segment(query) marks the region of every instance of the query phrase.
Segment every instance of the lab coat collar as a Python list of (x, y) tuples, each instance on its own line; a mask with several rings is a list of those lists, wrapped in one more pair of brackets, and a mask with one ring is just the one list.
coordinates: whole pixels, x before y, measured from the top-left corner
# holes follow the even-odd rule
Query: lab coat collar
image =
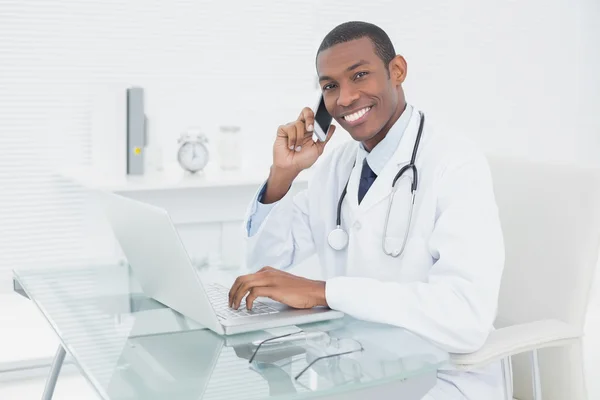
[[(409, 163), (411, 158), (418, 131), (420, 119), (420, 112), (416, 109), (414, 109), (407, 127), (394, 154), (386, 164), (381, 172), (359, 205), (357, 199), (358, 181), (354, 179), (356, 184), (352, 186), (352, 191), (348, 190), (348, 197), (351, 197), (351, 204), (357, 207), (361, 213), (366, 211), (384, 199), (388, 197), (391, 192), (393, 179), (401, 167)], [(362, 160), (363, 156), (357, 151), (356, 163), (359, 172), (362, 167)], [(411, 176), (410, 171), (405, 174)], [(355, 166), (355, 172), (357, 167)]]
[[(405, 109), (399, 118), (394, 124), (382, 141), (375, 146), (370, 152), (367, 152), (362, 142), (360, 143), (358, 152), (366, 159), (369, 166), (374, 173), (379, 176), (390, 159), (392, 159), (396, 151), (410, 121), (412, 115), (413, 107), (407, 103)], [(362, 160), (357, 160), (357, 165), (362, 165)]]

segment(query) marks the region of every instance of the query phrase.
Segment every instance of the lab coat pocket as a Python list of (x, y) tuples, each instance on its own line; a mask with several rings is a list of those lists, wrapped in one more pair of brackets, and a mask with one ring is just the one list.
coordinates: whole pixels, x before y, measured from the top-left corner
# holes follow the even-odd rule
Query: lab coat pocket
[(382, 244), (380, 240), (377, 244), (376, 257), (371, 259), (370, 265), (377, 266), (369, 269), (369, 276), (384, 281), (405, 282), (422, 281), (426, 275), (427, 269), (427, 261), (425, 257), (426, 246), (421, 238), (413, 237), (408, 240), (403, 253), (397, 257), (386, 255), (382, 252)]
[(420, 281), (424, 281), (426, 278), (431, 265), (431, 258), (428, 253), (426, 243), (423, 238), (417, 235), (412, 235), (408, 240), (401, 255), (395, 258), (387, 257), (395, 260), (395, 267), (399, 274), (397, 277), (399, 281), (405, 282)]
[(394, 257), (397, 257), (403, 253), (410, 238), (410, 233), (413, 209), (412, 195), (410, 191), (410, 181), (402, 183), (389, 199), (388, 208), (386, 215), (387, 226), (384, 224), (383, 233), (383, 245), (385, 253)]

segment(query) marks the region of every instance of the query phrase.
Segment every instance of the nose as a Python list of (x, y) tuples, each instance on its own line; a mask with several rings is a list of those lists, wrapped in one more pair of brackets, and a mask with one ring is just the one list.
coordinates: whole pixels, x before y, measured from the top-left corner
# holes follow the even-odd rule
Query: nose
[(352, 85), (346, 85), (340, 86), (339, 95), (337, 101), (337, 105), (341, 107), (348, 107), (352, 105), (359, 97), (358, 91), (353, 88)]

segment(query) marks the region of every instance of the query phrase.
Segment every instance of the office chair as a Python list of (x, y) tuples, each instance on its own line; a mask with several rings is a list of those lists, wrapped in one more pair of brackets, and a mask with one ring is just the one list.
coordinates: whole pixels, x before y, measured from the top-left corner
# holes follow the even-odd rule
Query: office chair
[(520, 400), (558, 400), (588, 400), (584, 371), (584, 358), (582, 342), (585, 320), (594, 274), (598, 264), (600, 240), (600, 170), (568, 165), (541, 163), (490, 156), (489, 161), (506, 245), (506, 261), (500, 294), (496, 326), (483, 348), (476, 353), (452, 356), (453, 363), (461, 370), (471, 370), (502, 359), (507, 391)]

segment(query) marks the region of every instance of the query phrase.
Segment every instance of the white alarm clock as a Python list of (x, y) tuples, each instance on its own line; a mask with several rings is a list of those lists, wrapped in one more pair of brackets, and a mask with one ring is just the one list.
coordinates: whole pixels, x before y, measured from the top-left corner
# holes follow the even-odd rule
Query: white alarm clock
[(203, 170), (206, 166), (209, 160), (209, 153), (206, 145), (208, 142), (207, 137), (200, 133), (192, 133), (188, 132), (182, 134), (178, 140), (179, 146), (177, 157), (178, 162), (183, 169), (191, 173), (196, 173)]

